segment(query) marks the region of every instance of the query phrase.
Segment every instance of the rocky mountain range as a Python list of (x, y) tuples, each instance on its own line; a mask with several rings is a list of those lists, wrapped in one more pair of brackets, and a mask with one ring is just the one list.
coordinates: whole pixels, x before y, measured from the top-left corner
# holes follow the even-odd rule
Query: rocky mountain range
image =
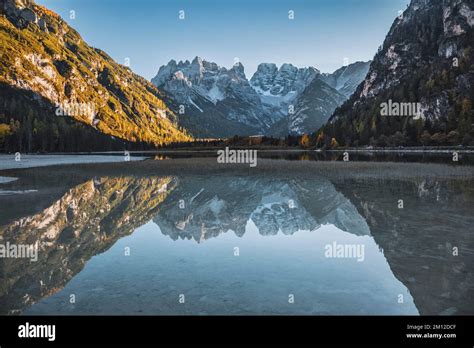
[[(347, 146), (372, 145), (384, 146), (389, 145), (473, 145), (474, 99), (474, 55), (473, 51), (474, 35), (474, 6), (472, 1), (456, 0), (412, 0), (407, 9), (396, 18), (383, 44), (376, 55), (363, 82), (345, 104), (336, 110), (329, 123), (321, 132), (330, 137), (335, 137), (339, 143)], [(421, 111), (421, 115), (410, 115), (386, 117), (381, 115), (381, 104), (389, 102), (396, 103), (415, 103)]]
[[(31, 0), (3, 0), (0, 5), (0, 38), (3, 42), (0, 63), (0, 151), (35, 152), (122, 149), (124, 142), (156, 146), (200, 138), (218, 138), (239, 135), (266, 135), (280, 137), (318, 132), (316, 139), (324, 139), (324, 144), (334, 143), (346, 146), (374, 145), (378, 146), (423, 145), (474, 145), (474, 74), (472, 70), (474, 55), (472, 51), (474, 16), (473, 4), (464, 0), (412, 0), (406, 11), (398, 16), (372, 62), (358, 62), (342, 67), (329, 75), (311, 67), (299, 68), (287, 63), (279, 67), (270, 63), (262, 63), (249, 80), (240, 62), (227, 69), (198, 57), (190, 61), (172, 61), (161, 67), (151, 82), (133, 73), (129, 67), (118, 64), (104, 52), (86, 44), (79, 34), (58, 15)], [(388, 118), (380, 114), (381, 105), (387, 103), (416, 104), (422, 115), (394, 115)]]
[(0, 65), (0, 88), (3, 96), (0, 105), (0, 147), (7, 151), (67, 151), (107, 149), (120, 149), (123, 145), (120, 141), (161, 145), (176, 141), (192, 140), (190, 135), (197, 137), (229, 137), (235, 135), (258, 135), (285, 136), (290, 133), (294, 134), (311, 133), (325, 123), (336, 107), (342, 104), (365, 75), (368, 63), (356, 63), (338, 70), (332, 74), (322, 74), (314, 67), (298, 68), (288, 63), (278, 68), (275, 64), (261, 63), (252, 78), (247, 79), (242, 63), (237, 63), (228, 69), (198, 57), (191, 61), (177, 62), (173, 60), (161, 67), (151, 83), (134, 73), (126, 66), (118, 64), (104, 52), (88, 45), (60, 16), (31, 0), (6, 0), (1, 4), (0, 33), (4, 48)]
[(272, 122), (269, 115), (263, 112), (263, 106), (259, 97), (252, 88), (245, 76), (243, 64), (237, 63), (230, 69), (223, 68), (214, 63), (208, 62), (197, 56), (191, 62), (187, 61), (177, 63), (173, 60), (160, 68), (157, 75), (152, 79), (152, 83), (159, 88), (167, 92), (176, 103), (175, 110), (179, 115), (183, 126), (190, 130), (194, 135), (203, 137), (208, 136), (229, 136), (237, 134), (258, 134), (260, 130), (268, 128)]
[(304, 68), (298, 68), (290, 64), (283, 64), (279, 69), (275, 64), (263, 63), (258, 66), (257, 70), (250, 80), (250, 84), (259, 96), (266, 112), (273, 115), (275, 120), (279, 120), (288, 114), (288, 109), (301, 94), (316, 76), (320, 74), (319, 70), (312, 67)]
[(334, 74), (321, 74), (315, 67), (298, 68), (290, 64), (283, 64), (279, 69), (275, 64), (263, 63), (259, 65), (254, 75), (248, 81), (242, 63), (236, 63), (230, 70), (215, 64), (196, 56), (192, 61), (179, 61), (171, 60), (167, 65), (161, 66), (157, 74), (152, 80), (153, 84), (167, 93), (174, 102), (173, 110), (180, 115), (180, 124), (195, 136), (225, 137), (235, 135), (248, 135), (263, 134), (277, 136), (285, 136), (289, 133), (298, 134), (313, 132), (325, 123), (337, 106), (341, 105), (364, 78), (370, 63), (358, 62), (337, 70)]

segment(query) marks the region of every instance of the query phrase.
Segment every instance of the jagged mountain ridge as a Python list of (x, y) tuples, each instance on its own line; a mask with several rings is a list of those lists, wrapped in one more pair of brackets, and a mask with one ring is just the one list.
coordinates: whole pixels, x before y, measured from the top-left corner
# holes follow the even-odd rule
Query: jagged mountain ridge
[(250, 83), (252, 87), (258, 94), (262, 102), (265, 111), (273, 116), (274, 120), (276, 121), (288, 115), (288, 107), (298, 99), (301, 94), (320, 72), (315, 67), (302, 68), (298, 68), (290, 64), (284, 64), (279, 68), (274, 63), (263, 63), (258, 66), (257, 70), (251, 78)]
[[(161, 66), (156, 76), (152, 79), (152, 83), (167, 92), (174, 104), (174, 110), (178, 113), (179, 107), (183, 109), (180, 115), (180, 124), (194, 134), (200, 136), (221, 136), (262, 134), (284, 136), (290, 133), (312, 133), (330, 117), (335, 108), (341, 104), (365, 76), (368, 63), (358, 62), (330, 74), (322, 74), (314, 67), (298, 68), (290, 64), (283, 64), (279, 69), (274, 63), (261, 63), (251, 79), (247, 80), (242, 63), (237, 63), (230, 70), (215, 64), (196, 56), (192, 61), (177, 62), (173, 59), (166, 65)], [(298, 103), (302, 95), (306, 100)], [(317, 78), (321, 82), (314, 82)]]
[[(195, 57), (191, 62), (187, 61), (177, 63), (173, 60), (160, 68), (156, 76), (151, 80), (154, 85), (166, 91), (185, 111), (179, 114), (186, 119), (186, 115), (190, 119), (187, 125), (192, 128), (194, 124), (200, 124), (203, 118), (218, 125), (215, 136), (228, 136), (236, 134), (257, 134), (268, 128), (272, 122), (268, 114), (264, 110), (259, 97), (246, 79), (243, 66), (240, 62), (228, 69), (219, 66), (215, 63), (206, 61), (199, 57)], [(229, 128), (236, 133), (228, 133)], [(242, 129), (238, 130), (240, 125)]]
[(365, 77), (369, 68), (370, 62), (357, 62), (343, 67), (330, 74), (326, 73), (316, 75), (314, 79), (306, 86), (293, 102), (293, 110), (271, 127), (269, 134), (280, 137), (288, 134), (297, 135), (305, 133), (313, 133), (325, 124), (331, 116), (336, 108), (344, 103), (348, 97), (350, 97), (360, 83)]

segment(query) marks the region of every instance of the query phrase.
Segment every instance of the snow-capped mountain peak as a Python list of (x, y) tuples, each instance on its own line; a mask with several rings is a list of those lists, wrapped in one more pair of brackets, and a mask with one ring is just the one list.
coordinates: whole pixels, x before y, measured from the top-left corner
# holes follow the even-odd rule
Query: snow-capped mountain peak
[[(185, 126), (194, 134), (200, 136), (221, 136), (267, 134), (284, 135), (290, 133), (312, 132), (317, 130), (309, 127), (318, 126), (329, 118), (336, 107), (342, 103), (353, 91), (365, 76), (367, 63), (358, 63), (342, 68), (331, 74), (321, 74), (319, 70), (313, 67), (299, 68), (289, 63), (282, 64), (279, 68), (274, 63), (261, 63), (249, 82), (245, 75), (244, 67), (239, 61), (228, 69), (196, 56), (191, 62), (170, 60), (168, 64), (160, 67), (156, 76), (152, 79), (152, 83), (167, 92), (176, 103), (185, 106), (185, 114), (181, 116), (181, 120), (186, 119)], [(290, 123), (298, 126), (287, 128)], [(316, 79), (321, 83), (313, 83)]]
[(272, 121), (263, 108), (259, 96), (251, 86), (245, 75), (244, 66), (239, 62), (228, 69), (220, 66), (213, 62), (209, 62), (197, 56), (191, 62), (187, 61), (177, 63), (172, 59), (167, 65), (161, 66), (156, 76), (152, 79), (152, 83), (164, 90), (177, 102), (188, 106), (188, 114), (197, 110), (201, 113), (212, 114), (218, 113), (222, 119), (246, 126), (241, 128), (250, 134), (256, 134), (261, 133), (271, 125)]
[(320, 72), (313, 67), (303, 68), (298, 68), (291, 64), (285, 63), (278, 69), (276, 65), (272, 63), (263, 63), (258, 66), (257, 70), (250, 80), (251, 87), (258, 93), (265, 108), (270, 113), (275, 113), (282, 117), (288, 114), (288, 107), (303, 91), (309, 84)]

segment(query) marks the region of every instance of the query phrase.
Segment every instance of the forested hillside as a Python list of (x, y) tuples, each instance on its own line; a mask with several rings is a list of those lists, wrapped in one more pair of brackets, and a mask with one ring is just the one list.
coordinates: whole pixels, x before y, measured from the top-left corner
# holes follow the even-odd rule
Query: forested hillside
[(164, 95), (152, 84), (134, 73), (127, 67), (117, 63), (104, 52), (87, 45), (76, 31), (70, 27), (56, 14), (32, 1), (22, 0), (5, 0), (0, 7), (0, 39), (2, 43), (2, 54), (0, 60), (0, 86), (2, 93), (0, 104), (0, 147), (9, 151), (55, 151), (64, 149), (75, 150), (107, 144), (105, 148), (114, 147), (116, 142), (112, 137), (126, 141), (158, 145), (191, 139), (186, 132), (178, 128), (176, 115), (166, 106)]

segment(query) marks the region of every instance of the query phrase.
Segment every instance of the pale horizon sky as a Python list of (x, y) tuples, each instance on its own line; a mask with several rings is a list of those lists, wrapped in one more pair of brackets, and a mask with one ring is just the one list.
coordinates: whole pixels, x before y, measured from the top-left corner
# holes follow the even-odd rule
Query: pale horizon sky
[[(238, 0), (230, 2), (221, 0), (137, 0), (133, 1), (115, 0), (37, 0), (36, 2), (47, 7), (61, 15), (67, 23), (77, 30), (89, 45), (102, 49), (118, 62), (124, 64), (128, 57), (132, 71), (148, 79), (155, 76), (160, 66), (167, 64), (171, 60), (192, 60), (196, 55), (227, 68), (233, 67), (235, 57), (243, 64), (247, 78), (251, 78), (259, 63), (274, 63), (279, 67), (284, 63), (290, 63), (298, 67), (313, 66), (323, 72), (332, 72), (342, 66), (346, 56), (349, 62), (371, 60), (384, 39), (399, 10), (405, 9), (410, 0)], [(184, 11), (185, 20), (179, 18), (180, 10)], [(289, 19), (289, 11), (294, 11), (294, 19)], [(72, 10), (76, 18), (69, 18)]]

